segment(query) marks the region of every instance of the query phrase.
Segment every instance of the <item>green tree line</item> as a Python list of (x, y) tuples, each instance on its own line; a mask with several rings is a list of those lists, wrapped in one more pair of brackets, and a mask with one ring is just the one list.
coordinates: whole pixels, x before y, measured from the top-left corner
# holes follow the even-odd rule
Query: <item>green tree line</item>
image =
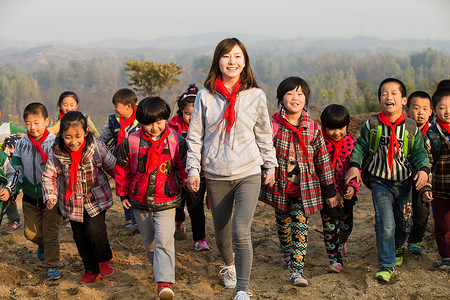
[[(440, 80), (450, 77), (450, 55), (429, 48), (406, 56), (398, 56), (388, 53), (379, 54), (333, 53), (302, 55), (296, 53), (280, 54), (259, 52), (250, 54), (252, 67), (259, 83), (268, 96), (269, 108), (273, 113), (277, 108), (275, 95), (278, 84), (285, 78), (292, 75), (302, 77), (309, 83), (311, 91), (310, 107), (317, 115), (322, 108), (331, 103), (345, 104), (352, 114), (377, 111), (378, 107), (376, 92), (379, 82), (387, 77), (397, 77), (405, 83), (409, 93), (418, 89), (432, 93)], [(9, 114), (21, 116), (24, 106), (32, 101), (41, 101), (53, 108), (56, 104), (58, 95), (65, 90), (72, 90), (78, 93), (89, 95), (89, 101), (83, 102), (83, 112), (93, 115), (101, 106), (104, 112), (98, 112), (100, 124), (112, 110), (105, 110), (105, 104), (110, 105), (112, 95), (117, 89), (128, 86), (132, 81), (126, 71), (126, 63), (129, 59), (144, 61), (155, 61), (152, 57), (111, 56), (105, 55), (83, 60), (73, 60), (64, 65), (59, 65), (53, 62), (42, 65), (37, 64), (25, 70), (12, 66), (0, 66), (0, 109), (4, 110), (3, 118)], [(210, 54), (181, 51), (157, 63), (176, 62), (184, 71), (177, 76), (172, 87), (161, 92), (162, 97), (173, 103), (188, 84), (195, 83), (202, 88), (212, 58)]]

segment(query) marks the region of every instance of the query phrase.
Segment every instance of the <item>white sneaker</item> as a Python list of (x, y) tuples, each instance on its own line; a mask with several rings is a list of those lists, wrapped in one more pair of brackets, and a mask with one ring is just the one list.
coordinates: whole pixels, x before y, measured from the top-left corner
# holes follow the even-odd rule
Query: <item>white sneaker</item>
[(234, 264), (230, 266), (224, 265), (220, 271), (219, 274), (224, 276), (224, 282), (225, 288), (235, 288), (236, 286), (236, 273), (235, 266)]
[(251, 293), (242, 291), (241, 291), (237, 292), (237, 293), (234, 299), (235, 300), (247, 300), (251, 299), (248, 297), (253, 296)]

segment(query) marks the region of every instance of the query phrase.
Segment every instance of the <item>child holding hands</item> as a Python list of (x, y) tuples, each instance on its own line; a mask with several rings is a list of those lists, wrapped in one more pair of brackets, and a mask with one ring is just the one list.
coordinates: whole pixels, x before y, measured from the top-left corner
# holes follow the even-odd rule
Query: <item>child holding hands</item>
[(329, 273), (338, 273), (342, 271), (342, 259), (346, 251), (346, 242), (352, 231), (353, 225), (353, 207), (356, 201), (356, 196), (359, 191), (359, 185), (361, 184), (354, 179), (347, 184), (344, 180), (345, 175), (349, 168), (351, 151), (352, 152), (355, 140), (351, 132), (347, 130), (350, 123), (350, 116), (348, 111), (344, 106), (336, 104), (331, 104), (324, 109), (321, 115), (322, 131), (327, 149), (329, 153), (335, 175), (335, 188), (337, 193), (338, 203), (337, 207), (331, 208), (325, 203), (321, 213), (323, 225), (324, 240), (330, 263), (328, 270)]
[[(121, 197), (123, 206), (127, 208), (133, 208), (139, 230), (143, 240), (148, 259), (153, 265), (154, 277), (158, 285), (158, 295), (160, 299), (173, 299), (172, 285), (175, 281), (175, 242), (174, 238), (175, 228), (175, 208), (180, 205), (181, 197), (182, 181), (186, 179), (185, 164), (187, 146), (183, 137), (168, 127), (167, 122), (170, 116), (170, 108), (166, 101), (158, 97), (149, 97), (141, 101), (136, 111), (136, 118), (141, 125), (141, 129), (129, 135), (119, 148), (115, 175), (117, 195)], [(154, 242), (154, 252), (149, 247)]]
[(320, 126), (312, 121), (305, 107), (308, 103), (310, 91), (307, 83), (299, 77), (289, 77), (281, 82), (277, 90), (278, 104), (282, 106), (280, 112), (273, 115), (272, 123), (274, 130), (274, 145), (279, 166), (275, 171), (275, 182), (273, 186), (263, 185), (261, 189), (260, 200), (269, 204), (275, 208), (275, 214), (280, 245), (289, 270), (291, 283), (296, 286), (307, 286), (308, 282), (303, 275), (304, 265), (304, 258), (306, 254), (308, 229), (308, 217), (319, 211), (322, 207), (324, 198), (331, 209), (337, 205), (334, 174)]

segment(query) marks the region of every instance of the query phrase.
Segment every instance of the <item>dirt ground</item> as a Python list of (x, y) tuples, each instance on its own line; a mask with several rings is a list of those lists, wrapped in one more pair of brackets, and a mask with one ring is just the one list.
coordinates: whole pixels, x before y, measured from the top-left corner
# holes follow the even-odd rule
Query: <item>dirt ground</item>
[[(273, 209), (267, 205), (259, 202), (255, 214), (252, 229), (252, 239), (254, 250), (254, 258), (250, 285), (251, 299), (297, 299), (304, 297), (311, 299), (336, 298), (349, 299), (373, 299), (384, 298), (407, 299), (450, 299), (450, 273), (437, 268), (440, 259), (437, 250), (433, 232), (431, 219), (424, 241), (423, 248), (425, 253), (422, 257), (406, 254), (403, 265), (397, 268), (397, 274), (389, 284), (381, 284), (373, 277), (378, 268), (374, 226), (374, 213), (370, 193), (367, 189), (362, 188), (354, 213), (354, 230), (348, 241), (348, 254), (344, 259), (344, 268), (341, 274), (327, 274), (328, 261), (322, 236), (321, 222), (318, 213), (309, 219), (309, 240), (305, 266), (305, 276), (311, 284), (304, 288), (292, 286), (279, 249), (276, 233)], [(21, 229), (9, 235), (0, 235), (0, 299), (157, 299), (152, 269), (145, 255), (140, 235), (133, 235), (123, 227), (124, 217), (120, 201), (116, 198), (114, 207), (107, 212), (108, 233), (112, 249), (115, 272), (113, 276), (86, 286), (79, 285), (79, 281), (84, 270), (72, 237), (72, 229), (63, 225), (60, 230), (61, 254), (61, 278), (56, 281), (47, 281), (44, 264), (36, 258), (36, 245), (26, 240)], [(175, 299), (233, 299), (236, 291), (224, 289), (222, 278), (219, 274), (222, 263), (214, 241), (214, 231), (210, 212), (207, 210), (206, 231), (211, 247), (211, 251), (201, 252), (194, 252), (189, 218), (186, 223), (188, 240), (176, 241), (176, 281), (174, 285)], [(6, 227), (6, 217), (0, 228)], [(20, 199), (18, 211), (22, 212)], [(360, 116), (361, 120), (368, 117)]]

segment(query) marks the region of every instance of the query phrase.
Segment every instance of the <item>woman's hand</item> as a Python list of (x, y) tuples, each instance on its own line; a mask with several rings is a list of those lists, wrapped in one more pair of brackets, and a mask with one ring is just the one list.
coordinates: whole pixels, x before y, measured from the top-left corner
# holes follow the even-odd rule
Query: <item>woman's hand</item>
[(200, 186), (200, 176), (191, 176), (186, 179), (186, 186), (189, 191), (196, 192), (199, 190)]
[(273, 186), (275, 182), (275, 175), (273, 174), (265, 174), (264, 172), (263, 177), (263, 184), (269, 186), (269, 187), (273, 187)]

